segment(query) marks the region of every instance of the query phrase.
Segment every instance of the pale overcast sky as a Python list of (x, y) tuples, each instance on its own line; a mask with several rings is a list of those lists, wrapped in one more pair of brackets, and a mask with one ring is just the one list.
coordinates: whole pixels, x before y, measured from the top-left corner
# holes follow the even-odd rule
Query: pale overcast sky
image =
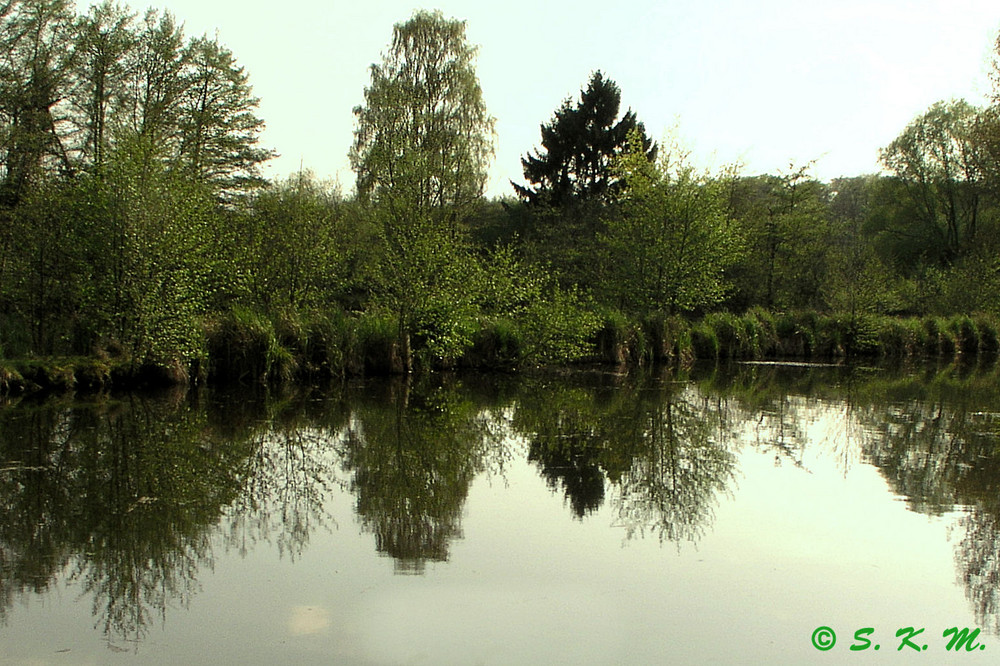
[[(488, 108), (497, 119), (497, 152), (490, 176), (489, 195), (510, 195), (509, 179), (521, 180), (520, 157), (539, 143), (539, 125), (548, 120), (564, 98), (577, 95), (597, 68), (621, 86), (623, 108), (631, 107), (656, 140), (674, 129), (701, 164), (719, 166), (740, 160), (746, 173), (778, 172), (816, 159), (813, 174), (823, 179), (878, 171), (877, 152), (901, 132), (908, 122), (938, 100), (962, 97), (980, 105), (990, 91), (987, 65), (1000, 25), (1000, 3), (995, 0), (858, 0), (819, 2), (796, 0), (645, 0), (641, 2), (493, 2), (452, 0), (426, 5), (390, 0), (288, 0), (267, 4), (243, 0), (166, 0), (152, 6), (172, 11), (189, 35), (216, 34), (248, 71), (267, 127), (262, 142), (281, 154), (264, 172), (271, 177), (294, 173), (301, 164), (323, 177), (337, 178), (348, 192), (354, 181), (346, 157), (353, 135), (353, 107), (361, 103), (371, 64), (388, 48), (393, 24), (408, 19), (416, 8), (441, 9), (446, 16), (467, 20), (469, 40), (480, 47), (477, 69)], [(150, 3), (131, 0), (125, 4), (144, 10)]]

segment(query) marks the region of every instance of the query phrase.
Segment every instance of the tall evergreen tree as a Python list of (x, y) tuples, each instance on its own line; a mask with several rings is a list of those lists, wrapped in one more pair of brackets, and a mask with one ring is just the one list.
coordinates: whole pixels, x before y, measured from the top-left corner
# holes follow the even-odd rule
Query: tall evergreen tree
[(656, 146), (646, 134), (643, 124), (637, 121), (635, 113), (629, 110), (619, 119), (621, 92), (616, 83), (597, 70), (574, 106), (569, 99), (565, 100), (549, 123), (541, 125), (542, 149), (522, 158), (524, 177), (530, 184), (524, 186), (511, 182), (517, 194), (527, 202), (563, 206), (573, 201), (612, 197), (623, 185), (612, 169), (615, 158), (625, 151), (630, 131), (636, 129), (640, 132), (643, 148), (650, 160), (655, 160)]

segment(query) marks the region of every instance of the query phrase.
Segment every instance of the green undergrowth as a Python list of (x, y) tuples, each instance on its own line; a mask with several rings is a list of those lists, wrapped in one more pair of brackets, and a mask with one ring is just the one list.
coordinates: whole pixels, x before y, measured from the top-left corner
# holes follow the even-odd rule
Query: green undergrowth
[(30, 391), (100, 390), (121, 387), (206, 381), (217, 383), (270, 384), (325, 381), (350, 376), (399, 374), (411, 371), (464, 368), (510, 371), (541, 365), (567, 365), (577, 362), (609, 364), (621, 367), (660, 365), (687, 367), (696, 360), (709, 361), (791, 359), (814, 360), (960, 358), (995, 355), (1000, 349), (997, 321), (987, 315), (909, 318), (882, 316), (851, 317), (810, 312), (771, 312), (757, 307), (741, 315), (721, 312), (694, 319), (657, 314), (637, 319), (612, 310), (591, 313), (576, 330), (571, 326), (549, 332), (540, 321), (527, 324), (504, 317), (478, 319), (463, 354), (450, 360), (433, 358), (401, 332), (396, 319), (387, 313), (371, 312), (262, 313), (236, 307), (230, 311), (202, 319), (203, 352), (193, 360), (138, 364), (126, 357), (100, 353), (94, 356), (0, 359), (0, 394)]
[(982, 354), (996, 354), (1000, 348), (997, 321), (987, 316), (970, 316), (907, 318), (884, 316), (854, 317), (822, 314), (810, 311), (776, 313), (756, 308), (741, 315), (726, 312), (712, 313), (696, 320), (662, 317), (638, 321), (616, 314), (607, 316), (595, 342), (594, 361), (615, 364), (669, 362), (684, 364), (692, 360), (748, 360), (793, 359), (835, 360), (857, 358), (912, 358), (931, 357), (952, 358)]

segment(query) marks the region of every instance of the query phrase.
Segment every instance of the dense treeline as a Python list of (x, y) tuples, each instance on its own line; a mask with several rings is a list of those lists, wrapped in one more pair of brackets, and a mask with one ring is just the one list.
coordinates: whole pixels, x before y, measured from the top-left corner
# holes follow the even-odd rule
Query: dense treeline
[[(503, 367), (591, 358), (624, 360), (749, 355), (726, 329), (765, 322), (756, 355), (876, 353), (908, 330), (905, 353), (996, 348), (992, 317), (1000, 313), (998, 197), (1000, 193), (1000, 41), (994, 69), (994, 98), (986, 109), (958, 100), (937, 103), (917, 118), (881, 154), (886, 173), (819, 182), (804, 164), (775, 175), (745, 176), (736, 167), (713, 173), (697, 169), (681, 146), (654, 143), (632, 110), (621, 113), (619, 87), (597, 71), (575, 99), (567, 99), (541, 127), (541, 145), (523, 159), (525, 180), (508, 199), (486, 200), (483, 193), (494, 144), (494, 121), (485, 106), (464, 24), (424, 10), (399, 25), (358, 106), (351, 158), (358, 185), (350, 196), (307, 171), (269, 183), (258, 170), (274, 153), (258, 144), (262, 124), (246, 71), (216, 38), (187, 36), (172, 15), (152, 9), (140, 17), (108, 1), (79, 15), (69, 0), (0, 0), (0, 358), (87, 357), (93, 384), (143, 368), (173, 377), (269, 378), (468, 365)], [(12, 380), (15, 366), (6, 364), (0, 382)]]

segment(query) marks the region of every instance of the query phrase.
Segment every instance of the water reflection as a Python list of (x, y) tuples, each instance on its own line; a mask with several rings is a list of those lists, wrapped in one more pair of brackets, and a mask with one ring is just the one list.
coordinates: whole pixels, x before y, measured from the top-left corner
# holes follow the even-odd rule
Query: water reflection
[(586, 387), (546, 383), (526, 388), (524, 398), (519, 401), (514, 424), (515, 430), (530, 442), (529, 459), (537, 464), (551, 489), (562, 489), (575, 516), (580, 519), (599, 508), (604, 503), (606, 487), (610, 487), (618, 526), (624, 527), (627, 539), (653, 532), (662, 541), (696, 541), (710, 525), (717, 493), (725, 492), (735, 477), (736, 457), (719, 431), (717, 410), (694, 389), (663, 376), (644, 375), (637, 380), (615, 381), (613, 376), (604, 376), (605, 385)]
[(355, 410), (347, 433), (343, 464), (353, 475), (351, 488), (357, 498), (357, 512), (364, 529), (374, 534), (378, 551), (394, 558), (399, 571), (419, 573), (428, 561), (447, 561), (449, 542), (460, 537), (462, 508), (472, 480), (483, 468), (482, 438), (476, 427), (477, 409), (473, 402), (454, 389), (441, 386), (412, 391), (409, 383), (399, 382), (390, 386), (382, 399), (365, 399)]
[[(806, 474), (817, 455), (830, 459), (847, 475), (859, 464), (873, 464), (912, 511), (934, 516), (961, 512), (953, 534), (956, 570), (979, 624), (1000, 631), (1000, 383), (996, 366), (891, 372), (868, 369), (743, 366), (680, 377), (669, 374), (616, 375), (597, 373), (525, 378), (442, 377), (369, 383), (324, 391), (248, 396), (244, 393), (133, 395), (80, 402), (68, 398), (0, 407), (0, 558), (0, 621), (5, 621), (17, 601), (72, 582), (111, 645), (138, 645), (169, 611), (195, 603), (200, 581), (222, 556), (245, 556), (263, 543), (295, 562), (309, 549), (311, 536), (340, 528), (331, 511), (332, 497), (350, 496), (355, 518), (377, 553), (390, 558), (397, 573), (423, 573), (431, 562), (446, 562), (463, 531), (463, 512), (474, 481), (484, 475), (502, 476), (514, 457), (526, 457), (551, 491), (565, 498), (567, 520), (583, 520), (607, 510), (625, 540), (648, 536), (670, 544), (696, 543), (712, 530), (717, 506), (735, 496), (741, 450), (761, 452)], [(319, 605), (293, 607), (285, 623), (291, 636), (326, 633), (331, 611)]]
[(333, 490), (345, 486), (335, 473), (343, 453), (333, 445), (349, 427), (350, 411), (339, 393), (269, 395), (217, 394), (204, 401), (209, 417), (209, 434), (216, 446), (240, 451), (235, 463), (235, 473), (240, 480), (240, 492), (225, 508), (226, 521), (220, 527), (225, 530), (225, 546), (245, 555), (260, 541), (276, 545), (280, 557), (287, 556), (294, 561), (308, 545), (311, 531), (336, 528), (326, 504)]
[(220, 412), (180, 394), (145, 396), (136, 394), (95, 403), (79, 403), (66, 400), (8, 407), (0, 416), (0, 502), (6, 518), (0, 525), (0, 613), (5, 613), (19, 595), (52, 589), (60, 579), (79, 586), (82, 598), (90, 598), (96, 625), (111, 642), (139, 643), (153, 623), (165, 620), (167, 608), (185, 608), (199, 589), (198, 572), (214, 565), (213, 537), (225, 526), (226, 544), (245, 549), (276, 534), (279, 546), (293, 555), (304, 547), (310, 530), (323, 523), (323, 490), (330, 484), (325, 447), (313, 433), (320, 427), (310, 420), (308, 428), (300, 427), (301, 410), (295, 409), (292, 424), (280, 418), (282, 402), (270, 402), (264, 418), (234, 423), (231, 410)]
[(205, 414), (185, 408), (175, 399), (148, 400), (133, 395), (123, 400), (83, 406), (58, 402), (7, 410), (3, 415), (3, 462), (6, 471), (0, 479), (0, 499), (6, 518), (0, 526), (4, 594), (46, 590), (62, 574), (79, 585), (85, 597), (90, 597), (97, 624), (106, 634), (127, 641), (141, 641), (150, 622), (163, 618), (169, 606), (185, 606), (197, 588), (198, 569), (213, 562), (207, 528), (218, 521), (223, 507), (235, 499), (240, 485), (227, 454), (202, 445)]

